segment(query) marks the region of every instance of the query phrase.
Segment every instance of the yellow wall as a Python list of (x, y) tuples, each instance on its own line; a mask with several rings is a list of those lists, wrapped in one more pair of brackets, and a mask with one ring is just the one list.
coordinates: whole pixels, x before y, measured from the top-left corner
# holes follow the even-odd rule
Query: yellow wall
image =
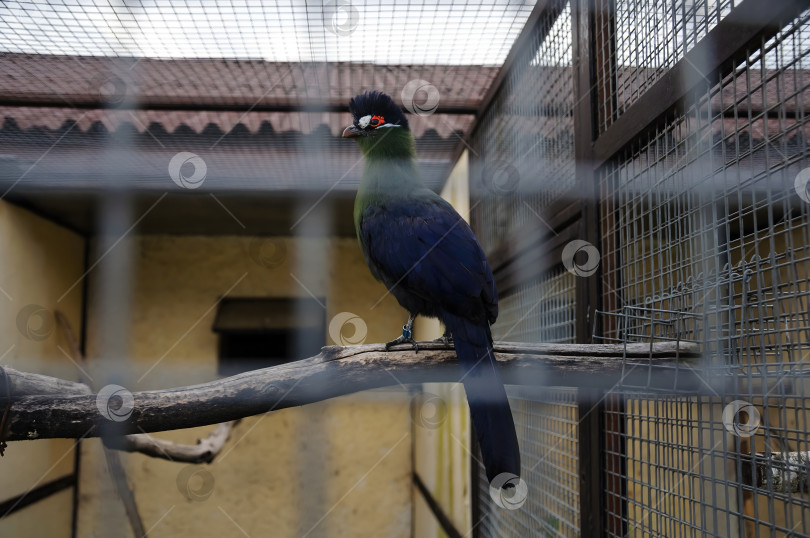
[[(400, 387), (366, 392), (300, 408), (282, 410), (242, 421), (221, 456), (211, 465), (198, 467), (186, 486), (197, 489), (206, 475), (214, 479), (210, 497), (192, 502), (181, 493), (178, 480), (187, 466), (134, 454), (121, 454), (143, 521), (151, 536), (236, 535), (243, 531), (252, 536), (410, 536), (414, 511), (411, 481), (413, 435), (423, 435), (418, 460), (434, 470), (423, 476), (461, 530), (469, 527), (469, 471), (466, 445), (469, 429), (462, 388), (450, 384), (426, 388), (440, 393), (448, 404), (448, 418), (438, 430), (422, 428), (411, 421), (411, 397)], [(317, 297), (325, 301), (327, 322), (340, 312), (356, 313), (367, 325), (366, 342), (388, 341), (397, 335), (407, 315), (381, 285), (372, 279), (354, 239), (169, 236), (127, 236), (89, 272), (88, 365), (96, 389), (113, 381), (135, 391), (191, 384), (217, 378), (217, 337), (211, 330), (219, 297)], [(71, 379), (79, 378), (77, 369), (56, 346), (67, 347), (55, 331), (39, 342), (22, 336), (15, 320), (20, 309), (29, 303), (66, 312), (76, 332), (80, 331), (85, 242), (81, 237), (9, 204), (0, 204), (0, 254), (13, 262), (0, 265), (0, 300), (9, 302), (2, 314), (4, 365)], [(80, 483), (79, 536), (131, 535), (124, 511), (108, 474), (99, 440), (82, 442)], [(12, 443), (2, 463), (14, 471), (0, 474), (0, 485), (11, 497), (39, 483), (73, 472), (73, 440), (47, 440), (34, 443)], [(69, 536), (72, 494), (68, 490), (0, 522), (0, 535)], [(464, 157), (444, 193), (466, 217), (466, 163)], [(212, 431), (211, 427), (156, 434), (162, 438), (189, 444)], [(422, 340), (438, 337), (442, 331), (435, 319), (418, 319), (415, 336)], [(94, 245), (93, 264), (107, 248), (103, 242)], [(131, 274), (115, 274), (123, 262)]]
[[(299, 408), (281, 410), (242, 421), (220, 457), (191, 478), (190, 488), (199, 488), (206, 472), (213, 478), (213, 488), (205, 501), (190, 501), (179, 492), (177, 481), (185, 465), (128, 454), (122, 456), (149, 536), (275, 536), (411, 536), (411, 452), (409, 398), (407, 392), (399, 386), (366, 392)], [(354, 239), (287, 238), (282, 240), (233, 237), (141, 236), (131, 243), (134, 268), (129, 321), (128, 363), (117, 374), (123, 385), (134, 391), (188, 384), (216, 378), (217, 337), (211, 330), (218, 298), (231, 289), (229, 297), (309, 297), (309, 292), (325, 300), (328, 321), (344, 310), (359, 315), (367, 324), (366, 342), (381, 342), (395, 338), (406, 316), (389, 294), (374, 309), (370, 308), (386, 294), (383, 286), (372, 279)], [(115, 498), (97, 439), (83, 447), (79, 536), (131, 536), (120, 504)], [(104, 267), (93, 273), (88, 320), (89, 354), (95, 370), (103, 370), (104, 334), (100, 336)], [(157, 434), (162, 438), (190, 444), (213, 429), (209, 427)]]
[[(78, 379), (78, 370), (60, 350), (67, 346), (53, 318), (53, 310), (58, 309), (66, 315), (78, 335), (81, 328), (82, 277), (85, 242), (80, 236), (8, 203), (0, 201), (0, 330), (0, 364), (17, 369), (71, 379)], [(0, 501), (19, 495), (47, 482), (71, 474), (74, 466), (74, 440), (55, 439), (9, 443), (5, 456), (0, 461)], [(71, 531), (72, 490), (66, 490), (41, 502), (27, 507), (0, 521), (0, 536), (31, 536), (68, 537)]]

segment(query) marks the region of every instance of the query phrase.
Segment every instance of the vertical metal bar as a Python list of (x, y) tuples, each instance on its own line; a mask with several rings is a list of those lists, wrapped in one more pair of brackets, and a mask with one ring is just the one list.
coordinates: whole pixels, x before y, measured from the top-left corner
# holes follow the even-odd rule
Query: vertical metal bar
[(616, 0), (599, 0), (593, 23), (594, 30), (594, 69), (597, 97), (597, 118), (596, 130), (600, 132), (606, 129), (618, 115), (618, 86), (617, 79), (618, 75), (616, 41)]
[(605, 400), (605, 417), (604, 421), (605, 443), (605, 483), (604, 487), (605, 507), (605, 536), (627, 536), (627, 469), (626, 446), (626, 407), (624, 398), (620, 395), (609, 395)]
[[(600, 413), (602, 445), (603, 463), (601, 496), (604, 513), (602, 534), (606, 536), (625, 536), (627, 531), (627, 497), (625, 423), (625, 406), (623, 398), (604, 395), (604, 404), (601, 409), (593, 411)], [(594, 139), (598, 132), (609, 126), (619, 114), (616, 9), (616, 0), (599, 0), (598, 7), (594, 12), (591, 20), (594, 47), (592, 72), (597, 93), (596, 109), (593, 116), (598, 121), (593, 133)], [(600, 310), (604, 310), (602, 292), (620, 291), (621, 266), (618, 262), (618, 237), (611, 234), (607, 245), (596, 243), (602, 253), (612, 252), (615, 259), (608, 261), (603, 257), (597, 284), (603, 287), (596, 290)], [(615, 219), (610, 209), (615, 200), (602, 200), (597, 175), (593, 176), (595, 202), (593, 219), (596, 223), (597, 240), (601, 240), (601, 232), (616, 234)], [(605, 336), (608, 332), (615, 336), (615, 327), (600, 325), (611, 322), (594, 316), (592, 336)], [(610, 215), (610, 223), (602, 223), (602, 215)], [(611, 275), (606, 279), (604, 267), (611, 267)], [(608, 229), (600, 229), (602, 224)]]
[[(574, 126), (576, 179), (583, 195), (581, 218), (579, 224), (580, 237), (593, 245), (599, 245), (598, 199), (595, 173), (590, 164), (593, 150), (598, 93), (593, 91), (594, 83), (594, 24), (595, 0), (572, 0), (571, 4), (574, 77)], [(600, 537), (604, 535), (603, 498), (604, 480), (601, 462), (604, 454), (604, 408), (602, 394), (598, 391), (579, 391), (578, 396), (579, 424), (578, 444), (580, 509), (580, 537)], [(577, 278), (576, 291), (576, 342), (588, 343), (591, 334), (599, 334), (601, 330), (594, 325), (595, 313), (598, 307), (601, 270), (594, 275)]]
[(578, 440), (580, 511), (580, 537), (601, 538), (604, 534), (604, 480), (601, 462), (604, 454), (603, 448), (604, 440), (603, 432), (604, 428), (603, 418), (605, 414), (605, 409), (601, 391), (583, 389), (578, 392), (579, 432)]
[[(593, 26), (594, 0), (572, 0), (572, 31), (574, 67), (574, 94), (575, 98), (574, 115), (575, 160), (576, 178), (582, 197), (579, 236), (593, 245), (599, 245), (598, 194), (596, 175), (590, 165), (593, 151), (598, 93), (593, 91), (594, 83)], [(577, 281), (576, 300), (577, 317), (576, 338), (577, 343), (588, 343), (590, 334), (599, 334), (600, 330), (593, 323), (600, 296), (601, 269), (589, 277), (579, 277)]]

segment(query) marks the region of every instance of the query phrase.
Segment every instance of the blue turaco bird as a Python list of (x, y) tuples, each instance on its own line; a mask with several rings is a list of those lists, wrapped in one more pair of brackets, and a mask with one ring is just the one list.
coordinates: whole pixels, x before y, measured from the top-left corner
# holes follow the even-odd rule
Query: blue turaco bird
[(402, 110), (384, 93), (374, 91), (361, 94), (349, 101), (354, 122), (344, 130), (342, 136), (357, 140), (365, 159), (365, 168), (354, 206), (354, 218), (357, 235), (367, 264), (375, 278), (381, 281), (410, 314), (402, 335), (385, 346), (406, 342), (418, 349), (412, 337), (413, 321), (417, 315), (440, 318), (446, 328), (444, 339), (448, 343), (451, 338), (464, 373), (463, 380), (489, 483), (499, 476), (500, 488), (505, 476), (520, 477), (520, 457), (513, 419), (504, 387), (497, 371), (490, 326), (497, 318), (497, 294), (491, 269), (479, 243), (468, 225), (449, 203), (423, 185), (416, 163), (414, 139)]

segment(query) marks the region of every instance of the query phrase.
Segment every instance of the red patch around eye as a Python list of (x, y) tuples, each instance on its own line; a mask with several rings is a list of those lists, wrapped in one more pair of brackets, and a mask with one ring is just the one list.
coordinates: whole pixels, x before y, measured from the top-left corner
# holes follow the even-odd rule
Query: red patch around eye
[(384, 118), (383, 117), (378, 115), (374, 115), (371, 120), (370, 122), (370, 126), (375, 127), (377, 127), (384, 124), (385, 122)]

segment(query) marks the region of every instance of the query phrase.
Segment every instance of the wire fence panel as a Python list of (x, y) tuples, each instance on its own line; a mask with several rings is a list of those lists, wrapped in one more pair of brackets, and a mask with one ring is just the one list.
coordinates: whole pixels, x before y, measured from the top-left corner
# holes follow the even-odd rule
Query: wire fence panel
[[(571, 11), (568, 2), (551, 2), (531, 33), (530, 45), (522, 51), (489, 109), (482, 118), (472, 141), (471, 158), (472, 221), (484, 249), (490, 252), (525, 226), (543, 227), (551, 232), (541, 215), (571, 190), (575, 184), (574, 163)], [(472, 515), (477, 536), (577, 536), (579, 532), (579, 482), (577, 465), (578, 409), (575, 389), (558, 388), (529, 391), (524, 388), (508, 387), (522, 458), (522, 476), (528, 487), (528, 500), (518, 511), (503, 510), (492, 502), (483, 467), (478, 463), (477, 493), (481, 511)], [(501, 296), (499, 320), (492, 328), (496, 340), (570, 343), (575, 341), (574, 304), (575, 276), (559, 266), (542, 277), (522, 283)]]
[(481, 462), (476, 463), (481, 478), (477, 481), (480, 513), (474, 516), (475, 531), (482, 537), (579, 536), (579, 480), (577, 463), (578, 422), (579, 421), (575, 389), (555, 388), (532, 389), (525, 387), (509, 387), (508, 391), (520, 445), (523, 471), (522, 476), (528, 487), (527, 502), (519, 510), (505, 510), (495, 505), (490, 498), (489, 486)]
[(573, 122), (573, 79), (571, 69), (571, 17), (569, 3), (549, 7), (532, 34), (532, 43), (519, 57), (489, 109), (482, 118), (472, 141), (471, 189), (479, 202), (471, 208), (471, 215), (476, 224), (479, 239), (486, 252), (523, 225), (532, 224), (543, 226), (538, 213), (571, 189), (574, 184)]
[(493, 337), (497, 340), (522, 341), (527, 342), (570, 343), (575, 341), (575, 322), (574, 315), (575, 275), (559, 267), (537, 282), (522, 285), (499, 301), (499, 319), (493, 327)]
[(61, 3), (10, 1), (0, 3), (0, 49), (17, 53), (78, 54), (107, 57), (140, 58), (265, 58), (288, 62), (372, 62), (384, 65), (407, 64), (447, 64), (451, 62), (479, 65), (500, 65), (531, 11), (533, 3), (525, 0), (487, 0), (483, 2), (445, 2), (429, 4), (415, 1), (387, 2), (345, 2), (281, 0), (274, 2), (220, 1), (216, 3), (187, 0), (172, 2), (132, 2), (113, 4), (101, 0)]
[(614, 54), (596, 66), (602, 86), (598, 90), (600, 97), (599, 131), (603, 132), (616, 118), (622, 114), (655, 82), (680, 59), (721, 20), (734, 8), (735, 0), (659, 0), (639, 2), (632, 0), (598, 0), (595, 33), (597, 42), (612, 44)]
[(810, 352), (810, 194), (810, 163), (808, 107), (810, 103), (810, 12), (806, 12), (738, 59), (732, 72), (691, 96), (684, 113), (674, 113), (600, 172), (603, 281), (606, 313), (602, 314), (605, 339), (618, 342), (693, 341), (703, 346), (704, 396), (653, 387), (620, 386), (610, 394), (606, 423), (615, 425), (606, 432), (619, 440), (607, 450), (606, 458), (624, 457), (625, 465), (608, 467), (608, 531), (611, 536), (796, 536), (810, 533), (810, 499), (807, 486), (808, 424), (808, 356)]

